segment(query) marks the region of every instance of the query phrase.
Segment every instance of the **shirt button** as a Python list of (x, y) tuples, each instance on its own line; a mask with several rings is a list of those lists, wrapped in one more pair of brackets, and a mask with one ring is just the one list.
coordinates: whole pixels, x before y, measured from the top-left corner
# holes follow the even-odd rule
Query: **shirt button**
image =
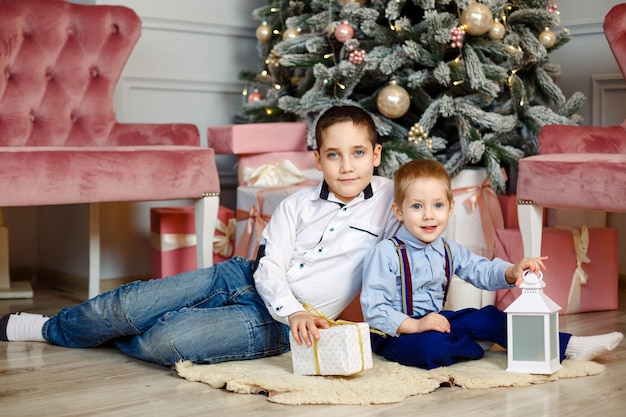
[(322, 253), (323, 252), (323, 248), (318, 248), (318, 253)]
[(304, 268), (304, 264), (302, 262), (299, 266), (300, 269)]
[(342, 207), (342, 209), (341, 210), (345, 212), (346, 210), (347, 212), (347, 207)]
[(331, 227), (329, 230), (330, 232), (334, 232), (335, 228), (334, 230), (334, 227)]

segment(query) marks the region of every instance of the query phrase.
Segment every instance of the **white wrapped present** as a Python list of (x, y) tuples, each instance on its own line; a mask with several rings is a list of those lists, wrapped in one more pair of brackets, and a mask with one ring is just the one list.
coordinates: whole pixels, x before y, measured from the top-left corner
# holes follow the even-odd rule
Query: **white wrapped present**
[(452, 178), (451, 183), (455, 200), (455, 209), (453, 215), (449, 221), (448, 228), (442, 235), (462, 245), (477, 254), (492, 259), (495, 248), (495, 234), (496, 230), (504, 227), (504, 223), (501, 206), (497, 196), (490, 186), (485, 168), (465, 168)]
[(304, 344), (298, 345), (290, 332), (290, 338), (293, 366), (293, 373), (303, 375), (351, 375), (373, 367), (369, 327), (368, 323), (359, 323), (345, 322), (340, 320), (332, 323), (336, 324), (327, 329), (320, 329), (321, 337), (310, 346)]
[(236, 240), (235, 255), (244, 257), (248, 259), (255, 259), (260, 242), (262, 232), (273, 213), (283, 199), (292, 194), (308, 186), (292, 185), (294, 186), (267, 187), (241, 186), (237, 187), (236, 233)]
[[(451, 181), (455, 202), (455, 208), (453, 216), (449, 220), (448, 227), (443, 236), (462, 245), (477, 254), (492, 259), (495, 250), (496, 230), (504, 227), (504, 222), (501, 205), (497, 196), (490, 186), (485, 168), (466, 168), (459, 172)], [(495, 292), (483, 290), (477, 288), (454, 275), (451, 282), (445, 309), (450, 310), (458, 310), (469, 307), (478, 308), (495, 304)]]

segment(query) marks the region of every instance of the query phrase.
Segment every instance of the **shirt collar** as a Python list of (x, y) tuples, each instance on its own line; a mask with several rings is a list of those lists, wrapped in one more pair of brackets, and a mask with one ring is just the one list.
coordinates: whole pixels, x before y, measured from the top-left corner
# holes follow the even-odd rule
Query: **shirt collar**
[(436, 251), (441, 254), (444, 254), (443, 239), (440, 235), (433, 243), (428, 244), (420, 240), (415, 237), (408, 231), (403, 224), (396, 234), (397, 238), (401, 240), (405, 243), (416, 249), (420, 250), (424, 250), (429, 245)]
[[(320, 199), (328, 200), (330, 193), (330, 191), (327, 182), (323, 179), (321, 186), (319, 196)], [(373, 197), (374, 191), (373, 193), (373, 188), (371, 182), (365, 187), (366, 188), (362, 191), (363, 199), (368, 199), (372, 197)]]

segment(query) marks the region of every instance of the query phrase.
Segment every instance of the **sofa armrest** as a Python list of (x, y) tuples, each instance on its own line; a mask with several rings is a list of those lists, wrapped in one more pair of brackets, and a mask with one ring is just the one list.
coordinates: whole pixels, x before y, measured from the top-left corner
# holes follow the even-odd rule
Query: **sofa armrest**
[(538, 138), (538, 154), (571, 153), (610, 153), (621, 154), (626, 153), (626, 133), (625, 126), (596, 127), (588, 126), (552, 125), (546, 125), (540, 130)]
[(114, 126), (108, 141), (107, 146), (127, 146), (150, 145), (170, 145), (193, 146), (200, 146), (200, 135), (197, 126), (192, 124), (175, 124), (177, 123), (165, 124), (133, 123), (119, 123)]

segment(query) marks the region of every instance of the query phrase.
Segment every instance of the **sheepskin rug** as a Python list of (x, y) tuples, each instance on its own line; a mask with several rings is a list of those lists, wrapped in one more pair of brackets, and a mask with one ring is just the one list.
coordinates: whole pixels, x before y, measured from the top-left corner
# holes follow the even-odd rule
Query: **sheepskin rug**
[(205, 383), (213, 387), (243, 394), (266, 394), (269, 401), (284, 404), (332, 404), (355, 405), (382, 404), (398, 402), (410, 396), (430, 393), (442, 386), (458, 386), (468, 389), (531, 385), (564, 379), (600, 374), (606, 369), (604, 365), (591, 361), (564, 361), (562, 369), (552, 375), (536, 375), (507, 372), (507, 356), (504, 350), (490, 349), (481, 360), (462, 362), (428, 371), (401, 365), (386, 360), (377, 355), (373, 357), (374, 367), (358, 374), (346, 377), (312, 376), (295, 375), (292, 371), (291, 353), (255, 360), (228, 362), (210, 365), (201, 365), (183, 361), (175, 366), (178, 375), (188, 380)]

